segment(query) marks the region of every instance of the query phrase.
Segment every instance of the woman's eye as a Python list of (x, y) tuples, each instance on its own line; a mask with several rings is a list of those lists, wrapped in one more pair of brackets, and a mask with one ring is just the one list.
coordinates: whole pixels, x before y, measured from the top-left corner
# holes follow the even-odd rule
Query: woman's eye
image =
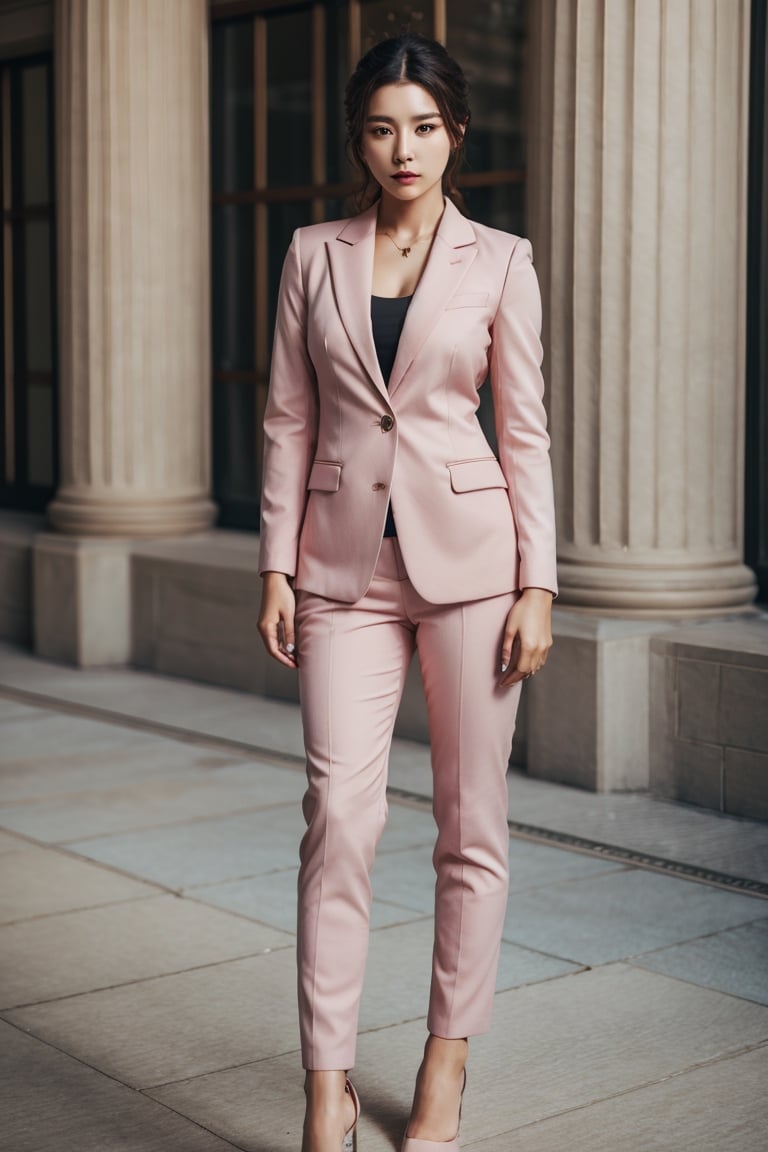
[(428, 124), (423, 124), (418, 127), (417, 131), (424, 135), (429, 134), (435, 129), (436, 125)]
[(387, 135), (391, 130), (384, 126), (378, 126), (372, 129), (372, 135), (380, 137)]

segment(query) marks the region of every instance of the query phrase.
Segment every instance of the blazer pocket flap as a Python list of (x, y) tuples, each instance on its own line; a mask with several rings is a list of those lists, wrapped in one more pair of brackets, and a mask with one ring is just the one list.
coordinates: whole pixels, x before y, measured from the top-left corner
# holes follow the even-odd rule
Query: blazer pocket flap
[(316, 490), (330, 492), (338, 491), (340, 484), (340, 480), (342, 465), (338, 463), (317, 460), (313, 462), (307, 486), (308, 490)]
[(465, 492), (491, 488), (508, 488), (507, 482), (498, 461), (494, 458), (470, 460), (448, 464), (452, 488), (454, 492)]
[(446, 305), (446, 309), (469, 307), (483, 307), (487, 305), (489, 297), (489, 293), (462, 293), (453, 296)]

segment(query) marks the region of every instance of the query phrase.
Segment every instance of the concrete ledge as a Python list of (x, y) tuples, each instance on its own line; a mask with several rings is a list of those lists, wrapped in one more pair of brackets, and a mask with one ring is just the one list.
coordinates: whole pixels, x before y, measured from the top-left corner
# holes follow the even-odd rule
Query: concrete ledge
[(652, 714), (653, 748), (651, 786), (658, 795), (694, 803), (739, 816), (768, 820), (768, 614), (753, 614), (676, 629), (651, 641), (651, 676), (655, 687)]

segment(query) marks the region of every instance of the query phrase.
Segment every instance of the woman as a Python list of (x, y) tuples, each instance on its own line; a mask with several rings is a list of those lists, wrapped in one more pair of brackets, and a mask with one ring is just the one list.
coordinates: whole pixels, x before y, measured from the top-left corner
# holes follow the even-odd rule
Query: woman
[[(451, 199), (470, 117), (464, 75), (438, 42), (410, 34), (378, 44), (361, 60), (346, 89), (349, 151), (364, 176), (359, 216), (297, 230), (283, 266), (267, 413), (260, 569), (264, 581), (259, 630), (272, 657), (299, 673), (308, 778), (299, 880), (298, 953), (299, 1013), (307, 1098), (302, 1152), (334, 1152), (352, 1145), (360, 1105), (346, 1074), (352, 1065), (369, 930), (370, 871), (386, 815), (386, 771), (394, 721), (413, 648), (418, 650), (429, 716), (437, 829), (435, 939), (426, 1046), (402, 1149), (406, 1152), (456, 1150), (469, 1037), (489, 1028), (507, 889), (508, 845), (506, 775), (521, 681), (544, 665), (551, 642), (551, 601), (556, 592), (553, 502), (541, 373), (540, 302), (529, 242), (464, 219)], [(495, 459), (477, 421), (478, 391), (490, 370), (500, 460)]]

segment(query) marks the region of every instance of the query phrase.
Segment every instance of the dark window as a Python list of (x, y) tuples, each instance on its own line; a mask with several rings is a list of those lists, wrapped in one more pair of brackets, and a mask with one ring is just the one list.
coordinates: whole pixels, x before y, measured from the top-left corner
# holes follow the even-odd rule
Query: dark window
[[(522, 85), (526, 29), (525, 0), (474, 0), (428, 0), (424, 3), (392, 3), (388, 0), (329, 0), (315, 4), (277, 0), (225, 0), (212, 8), (212, 71), (213, 441), (214, 493), (220, 509), (220, 524), (258, 529), (262, 444), (261, 427), (268, 381), (270, 346), (279, 278), (285, 252), (295, 227), (344, 215), (345, 200), (354, 186), (344, 152), (343, 93), (350, 70), (363, 51), (379, 40), (406, 28), (442, 39), (466, 69), (473, 91), (468, 171), (460, 183), (472, 218), (516, 233), (523, 230), (524, 168)], [(485, 427), (490, 429), (489, 394), (480, 408)]]
[(768, 601), (768, 116), (765, 111), (768, 94), (768, 27), (766, 0), (753, 0), (751, 41), (748, 239), (747, 351), (746, 460), (746, 559), (756, 570), (759, 586), (759, 600)]
[(53, 123), (52, 63), (49, 55), (17, 60), (0, 65), (0, 186), (2, 197), (2, 236), (0, 240), (1, 314), (0, 364), (2, 400), (0, 411), (0, 506), (41, 511), (52, 496), (58, 480), (58, 445), (57, 422)]

